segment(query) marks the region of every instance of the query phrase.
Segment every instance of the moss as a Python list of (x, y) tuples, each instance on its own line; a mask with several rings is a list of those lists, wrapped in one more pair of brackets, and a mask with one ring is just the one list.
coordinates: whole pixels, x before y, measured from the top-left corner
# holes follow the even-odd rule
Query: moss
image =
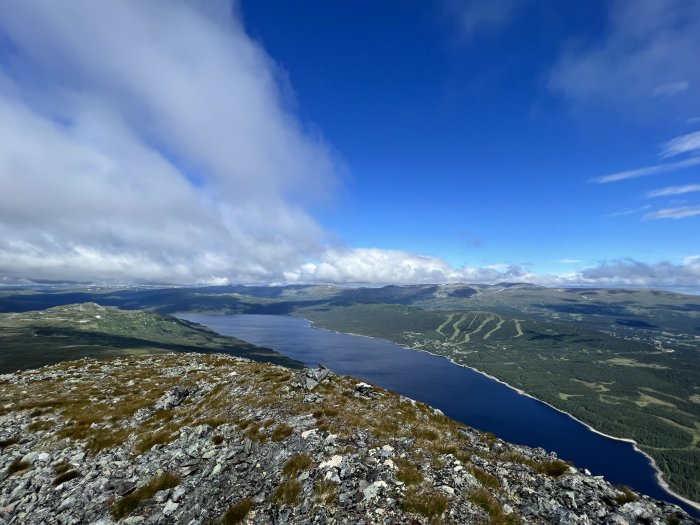
[(448, 504), (448, 500), (445, 495), (437, 491), (425, 489), (419, 490), (415, 488), (411, 488), (407, 492), (402, 505), (402, 509), (407, 512), (418, 514), (427, 518), (433, 518), (441, 516), (446, 511)]
[(56, 477), (53, 481), (53, 485), (56, 486), (66, 482), (70, 480), (81, 476), (80, 472), (76, 470), (68, 470), (62, 473)]
[(483, 488), (479, 488), (471, 491), (468, 495), (469, 500), (475, 505), (483, 509), (488, 514), (490, 525), (515, 525), (520, 523), (518, 516), (512, 513), (506, 514), (500, 502), (487, 490)]
[(14, 460), (7, 468), (8, 474), (11, 475), (21, 472), (30, 468), (31, 464), (27, 462), (19, 460)]
[(274, 429), (270, 438), (274, 441), (280, 441), (287, 438), (287, 437), (291, 436), (294, 430), (291, 426), (285, 424), (281, 424)]
[(159, 491), (173, 488), (180, 484), (181, 480), (178, 475), (171, 473), (165, 473), (155, 477), (147, 484), (139, 488), (133, 493), (123, 497), (118, 500), (110, 506), (110, 511), (113, 517), (118, 520), (128, 515), (138, 508), (139, 504), (144, 500), (151, 498)]
[(295, 477), (301, 472), (309, 468), (312, 464), (312, 458), (308, 455), (303, 453), (292, 456), (285, 464), (283, 468), (284, 474), (289, 477)]
[(301, 490), (301, 483), (296, 480), (287, 480), (278, 486), (273, 495), (273, 502), (279, 506), (286, 505), (291, 506), (296, 504)]
[(228, 509), (220, 519), (220, 525), (234, 525), (242, 522), (253, 508), (254, 504), (253, 499), (247, 498), (240, 501)]

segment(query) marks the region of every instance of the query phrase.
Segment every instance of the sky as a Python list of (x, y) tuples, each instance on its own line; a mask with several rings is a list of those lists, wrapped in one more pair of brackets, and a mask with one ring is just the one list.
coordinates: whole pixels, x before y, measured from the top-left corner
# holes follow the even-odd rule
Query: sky
[(567, 2), (560, 0), (357, 0), (352, 2), (245, 0), (119, 0), (3, 0), (0, 4), (0, 285), (36, 281), (71, 281), (113, 284), (266, 284), (299, 283), (363, 284), (526, 281), (544, 285), (655, 286), (700, 285), (700, 72), (696, 57), (700, 44), (700, 3), (695, 0), (660, 0)]

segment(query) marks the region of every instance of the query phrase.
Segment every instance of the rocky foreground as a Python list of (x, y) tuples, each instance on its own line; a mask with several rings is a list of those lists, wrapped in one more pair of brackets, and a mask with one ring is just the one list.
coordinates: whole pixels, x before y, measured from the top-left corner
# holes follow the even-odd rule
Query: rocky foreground
[(168, 354), (101, 361), (86, 359), (0, 377), (0, 524), (100, 523), (148, 524), (313, 523), (437, 523), (683, 524), (698, 523), (677, 507), (649, 499), (570, 466), (544, 450), (512, 445), (455, 422), (431, 407), (321, 368), (299, 372), (222, 355)]

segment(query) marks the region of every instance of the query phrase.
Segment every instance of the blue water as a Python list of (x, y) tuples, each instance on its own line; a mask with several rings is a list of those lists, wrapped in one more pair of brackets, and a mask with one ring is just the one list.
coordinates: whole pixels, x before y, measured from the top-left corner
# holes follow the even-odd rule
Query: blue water
[(484, 431), (488, 431), (509, 442), (555, 451), (560, 457), (605, 478), (612, 483), (627, 485), (644, 494), (677, 504), (696, 517), (700, 512), (669, 494), (657, 483), (654, 471), (648, 459), (634, 450), (631, 444), (596, 434), (571, 418), (534, 399), (519, 394), (515, 391), (470, 369), (458, 366), (441, 357), (410, 349), (385, 341), (312, 328), (306, 320), (288, 316), (266, 315), (222, 315), (180, 314), (181, 318), (205, 325), (222, 334), (234, 336), (255, 344), (271, 348), (311, 366), (321, 363), (338, 373), (354, 376), (438, 408), (452, 418)]

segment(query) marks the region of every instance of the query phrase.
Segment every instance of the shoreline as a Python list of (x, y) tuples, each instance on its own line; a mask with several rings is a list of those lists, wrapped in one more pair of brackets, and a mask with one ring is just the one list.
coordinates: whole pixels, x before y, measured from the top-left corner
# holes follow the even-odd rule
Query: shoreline
[(501, 384), (521, 395), (543, 404), (572, 419), (585, 427), (590, 431), (606, 438), (627, 443), (632, 445), (634, 450), (642, 455), (648, 460), (654, 471), (657, 482), (662, 489), (667, 493), (695, 509), (700, 512), (700, 503), (691, 500), (675, 492), (668, 484), (663, 476), (664, 474), (658, 466), (654, 458), (644, 451), (639, 448), (639, 444), (635, 440), (628, 438), (622, 438), (606, 434), (594, 428), (589, 424), (579, 419), (573, 415), (514, 386), (487, 373), (465, 364), (459, 363), (447, 356), (431, 352), (425, 349), (410, 347), (382, 338), (349, 332), (344, 332), (316, 326), (314, 322), (306, 318), (298, 316), (292, 316), (303, 320), (309, 323), (309, 327), (335, 333), (367, 338), (394, 344), (408, 350), (426, 353), (433, 356), (446, 359), (451, 363), (457, 366), (467, 368), (475, 372)]

